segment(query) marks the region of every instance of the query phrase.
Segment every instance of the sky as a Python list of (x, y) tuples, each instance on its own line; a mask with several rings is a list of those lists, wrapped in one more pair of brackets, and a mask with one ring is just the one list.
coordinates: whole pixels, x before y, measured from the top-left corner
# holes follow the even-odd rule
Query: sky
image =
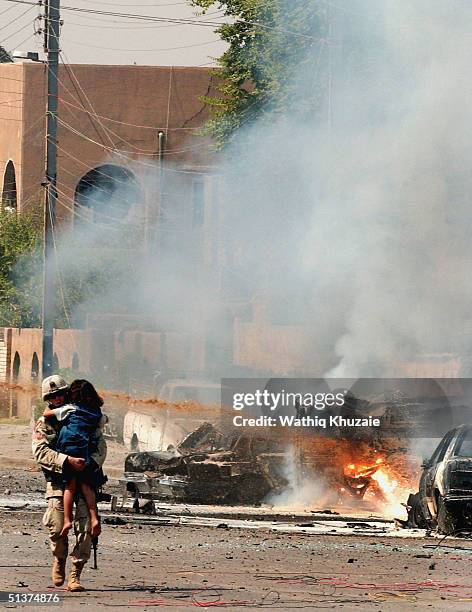
[[(225, 47), (214, 31), (214, 26), (195, 22), (221, 22), (222, 11), (216, 6), (210, 9), (206, 15), (198, 15), (197, 10), (184, 0), (117, 0), (62, 0), (61, 17), (64, 23), (61, 34), (61, 46), (65, 59), (71, 63), (159, 65), (185, 65), (194, 66), (215, 64), (213, 58), (220, 56)], [(40, 7), (0, 0), (0, 44), (8, 50), (37, 51), (42, 52), (42, 36), (33, 32), (42, 27), (43, 21), (36, 19), (41, 12)], [(100, 15), (68, 10), (65, 7), (145, 16), (159, 19), (154, 21), (107, 15)], [(170, 23), (160, 19), (190, 19), (190, 23)]]

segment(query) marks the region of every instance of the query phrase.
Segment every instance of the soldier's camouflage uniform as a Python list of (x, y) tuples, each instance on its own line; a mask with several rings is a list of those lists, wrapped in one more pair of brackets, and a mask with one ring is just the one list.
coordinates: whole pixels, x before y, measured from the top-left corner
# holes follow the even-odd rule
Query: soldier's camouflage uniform
[[(48, 506), (43, 518), (43, 523), (49, 530), (50, 545), (53, 555), (58, 559), (66, 559), (68, 554), (68, 538), (60, 536), (63, 525), (64, 516), (63, 509), (63, 489), (62, 468), (67, 455), (55, 451), (53, 447), (58, 431), (54, 426), (52, 420), (46, 420), (42, 416), (37, 422), (34, 430), (32, 444), (33, 455), (36, 461), (42, 468), (47, 481), (46, 488), (46, 498), (48, 502)], [(73, 564), (82, 566), (90, 559), (91, 547), (91, 541), (88, 509), (84, 499), (81, 495), (75, 504), (74, 530), (76, 542), (70, 556)], [(94, 432), (97, 451), (91, 457), (99, 467), (102, 467), (106, 457), (107, 448), (101, 427)]]

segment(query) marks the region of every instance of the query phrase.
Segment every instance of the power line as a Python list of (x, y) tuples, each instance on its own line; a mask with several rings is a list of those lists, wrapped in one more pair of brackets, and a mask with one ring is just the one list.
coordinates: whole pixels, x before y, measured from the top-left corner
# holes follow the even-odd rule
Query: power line
[[(117, 51), (132, 52), (162, 52), (198, 47), (205, 46), (217, 43), (222, 41), (219, 39), (215, 39), (215, 40), (192, 44), (167, 48), (160, 48), (154, 49), (144, 48), (138, 49), (120, 48), (106, 47), (87, 43), (87, 47), (98, 49), (107, 50)], [(67, 41), (74, 44), (79, 45), (83, 47), (85, 43), (68, 38)]]
[[(95, 25), (97, 22), (96, 15), (89, 17), (80, 14), (79, 17), (89, 23), (81, 23), (68, 20), (64, 23), (95, 29), (120, 29), (127, 30), (166, 29), (176, 27), (180, 27), (184, 25), (192, 25), (185, 23), (173, 23), (162, 25), (127, 25), (119, 27), (115, 26), (104, 26), (103, 23), (118, 24), (127, 20), (122, 18), (114, 19), (105, 19), (103, 15), (99, 15), (100, 19), (99, 25)], [(224, 15), (218, 15), (221, 11), (215, 11), (206, 15), (211, 16), (217, 15), (221, 18)], [(133, 23), (133, 18), (128, 23)], [(204, 22), (209, 20), (199, 20)], [(190, 19), (197, 19), (196, 18), (187, 18)]]
[(11, 6), (10, 6), (0, 13), (0, 16), (2, 16), (14, 8), (14, 5), (13, 5)]
[[(77, 100), (65, 86), (61, 80), (60, 83), (72, 97), (74, 99), (80, 103), (85, 109), (85, 106), (81, 98), (81, 96), (77, 88), (77, 84), (78, 85), (85, 97), (90, 106), (91, 106), (90, 102), (88, 98), (69, 65), (62, 60), (62, 55), (59, 56), (69, 76), (70, 81), (76, 92), (80, 100)], [(90, 123), (100, 139), (103, 143), (103, 139), (95, 124), (89, 116)], [(109, 141), (113, 144), (111, 140), (105, 130), (103, 130)], [(72, 74), (74, 78), (73, 81)]]
[[(114, 152), (118, 152), (113, 142), (111, 142), (111, 147), (98, 142), (89, 137), (79, 130), (70, 125), (59, 117), (58, 121), (60, 124), (71, 132), (95, 145), (100, 146), (110, 151)], [(155, 156), (156, 152), (139, 149), (135, 151), (122, 151), (119, 153), (125, 154), (134, 155), (138, 154), (148, 156)]]
[[(128, 19), (133, 20), (163, 23), (168, 23), (209, 26), (214, 26), (225, 25), (224, 22), (214, 22), (211, 20), (207, 20), (192, 18), (177, 18), (135, 14), (131, 13), (123, 13), (111, 11), (105, 11), (94, 9), (88, 9), (79, 7), (67, 6), (61, 6), (61, 10), (95, 15), (100, 16), (108, 16)], [(4, 1), (33, 6), (38, 6), (38, 3), (32, 2), (28, 0), (6, 0)]]
[[(108, 128), (101, 122), (99, 116), (95, 112), (92, 104), (90, 100), (87, 96), (77, 77), (70, 66), (64, 63), (64, 65), (69, 72), (70, 68), (69, 76), (72, 76), (86, 99), (93, 113), (91, 113), (85, 109), (85, 105), (80, 101), (84, 110), (89, 116), (93, 115), (104, 132), (107, 136), (114, 151), (116, 151), (115, 145), (112, 139), (109, 135), (110, 134), (118, 140), (123, 141), (122, 136)], [(127, 151), (134, 156), (137, 153), (154, 156), (156, 155), (156, 151), (147, 151), (135, 146), (128, 142), (127, 144), (133, 147), (136, 151)], [(167, 121), (166, 134), (168, 131), (168, 127), (170, 107), (170, 100), (172, 80), (172, 68), (170, 68), (168, 105), (167, 112)], [(84, 138), (89, 138), (82, 132), (76, 130), (66, 122), (60, 120), (58, 121), (68, 129), (76, 133)], [(200, 144), (198, 146), (185, 149), (178, 151), (173, 151), (172, 154), (181, 153), (200, 148)], [(100, 134), (97, 129), (95, 129), (101, 140)], [(171, 152), (166, 151), (166, 154)]]
[[(5, 25), (1, 27), (0, 26), (0, 31), (5, 29), (6, 28), (7, 28), (29, 12), (30, 11), (31, 11), (33, 7), (31, 5), (30, 7), (26, 9), (23, 13), (20, 14)], [(38, 6), (37, 2), (34, 6)]]
[[(11, 38), (15, 36), (26, 28), (29, 27), (34, 24), (34, 20), (33, 22), (29, 22), (25, 24), (17, 30), (11, 34), (2, 39), (2, 43), (1, 41), (2, 46), (4, 46), (4, 43)], [(31, 36), (29, 34), (28, 38)], [(31, 9), (30, 7), (29, 12)]]
[[(116, 138), (122, 140), (120, 135), (117, 134), (110, 129), (105, 126), (97, 116), (93, 107), (92, 103), (88, 97), (84, 89), (81, 85), (79, 81), (72, 68), (68, 64), (64, 64), (67, 70), (70, 70), (69, 74), (71, 73), (77, 85), (80, 89), (95, 117), (97, 122), (100, 126), (104, 132), (113, 148), (115, 149), (115, 146), (110, 134)], [(143, 150), (133, 146), (137, 151), (143, 153), (147, 153)], [(85, 106), (81, 100), (81, 103), (85, 111)], [(64, 52), (64, 56), (67, 60), (67, 57)], [(150, 152), (154, 155), (156, 153)], [(98, 129), (97, 131), (95, 127), (95, 129), (98, 134)], [(89, 118), (90, 120), (90, 113)]]
[[(156, 130), (162, 130), (166, 129), (163, 127), (135, 124), (122, 121), (106, 116), (95, 113), (94, 117), (95, 116), (108, 121), (119, 124), (132, 127), (145, 129)], [(192, 131), (201, 129), (201, 127), (169, 127), (168, 130), (171, 131), (180, 131), (178, 130)], [(88, 113), (90, 112), (85, 109), (77, 106), (61, 98), (60, 101), (61, 103), (74, 108), (82, 112)]]
[(15, 47), (20, 48), (21, 48), (22, 45), (33, 36), (34, 37), (37, 33), (38, 32), (35, 32), (28, 34), (28, 36), (24, 39), (18, 43), (15, 44)]
[[(69, 152), (58, 145), (58, 150), (77, 163), (82, 166), (88, 171), (92, 170), (91, 169), (90, 165), (84, 162)], [(96, 173), (106, 178), (114, 181), (120, 183), (127, 184), (127, 183), (102, 171), (97, 169), (102, 166), (100, 166), (93, 168)]]
[[(130, 7), (139, 8), (158, 8), (170, 6), (184, 6), (188, 4), (184, 1), (170, 3), (160, 4), (124, 4), (112, 2), (108, 2), (100, 0), (100, 4), (110, 6)], [(97, 4), (96, 0), (82, 0), (82, 2), (95, 5)]]
[[(206, 27), (218, 27), (226, 25), (228, 22), (214, 20), (210, 21), (200, 19), (161, 17), (128, 13), (123, 13), (111, 11), (106, 11), (67, 6), (61, 6), (62, 10), (67, 11), (97, 15), (103, 15), (141, 21), (158, 22), (195, 25)], [(277, 31), (310, 40), (318, 41), (321, 39), (310, 35), (276, 26), (271, 26), (255, 21), (238, 19), (236, 23), (250, 25), (271, 31)], [(27, 0), (6, 0), (4, 1), (20, 4), (29, 4), (35, 6), (37, 4)]]

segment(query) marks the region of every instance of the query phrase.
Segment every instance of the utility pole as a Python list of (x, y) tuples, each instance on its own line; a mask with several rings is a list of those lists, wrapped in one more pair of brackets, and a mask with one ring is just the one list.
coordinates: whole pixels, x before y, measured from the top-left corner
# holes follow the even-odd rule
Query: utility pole
[(47, 122), (46, 155), (46, 176), (45, 180), (46, 196), (44, 210), (44, 262), (43, 285), (42, 326), (42, 373), (43, 377), (51, 375), (53, 364), (53, 335), (55, 316), (55, 265), (54, 238), (55, 212), (57, 197), (57, 124), (58, 90), (59, 41), (60, 29), (60, 0), (45, 0), (45, 32), (44, 49), (47, 54)]

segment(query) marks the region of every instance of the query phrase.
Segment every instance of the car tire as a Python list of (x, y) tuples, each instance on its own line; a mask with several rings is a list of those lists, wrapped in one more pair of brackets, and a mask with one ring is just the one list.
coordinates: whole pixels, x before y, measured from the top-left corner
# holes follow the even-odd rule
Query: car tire
[(457, 530), (457, 520), (453, 513), (449, 510), (448, 510), (443, 497), (438, 493), (437, 500), (437, 526), (438, 532), (447, 535), (451, 534)]
[(410, 508), (408, 512), (408, 519), (409, 525), (415, 528), (428, 529), (428, 522), (423, 513), (421, 505), (421, 497), (419, 491), (418, 493), (410, 495), (407, 503)]

